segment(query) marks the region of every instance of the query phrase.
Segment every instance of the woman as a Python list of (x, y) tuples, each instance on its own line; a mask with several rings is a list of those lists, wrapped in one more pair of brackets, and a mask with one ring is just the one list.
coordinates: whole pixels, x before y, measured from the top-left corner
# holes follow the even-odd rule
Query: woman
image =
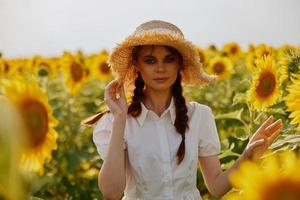
[[(200, 193), (196, 188), (197, 167), (199, 163), (208, 189), (213, 196), (220, 197), (231, 189), (228, 179), (228, 174), (238, 166), (242, 160), (257, 158), (261, 155), (279, 133), (282, 125), (281, 119), (273, 123), (271, 115), (256, 132), (251, 139), (245, 150), (230, 169), (222, 171), (218, 157), (220, 150), (220, 144), (214, 118), (211, 110), (208, 106), (193, 102), (186, 102), (182, 92), (182, 84), (189, 84), (200, 85), (214, 81), (217, 77), (207, 75), (202, 69), (199, 56), (195, 46), (184, 38), (179, 28), (167, 22), (157, 20), (153, 20), (140, 25), (133, 34), (128, 37), (111, 52), (109, 63), (118, 78), (110, 82), (105, 89), (105, 101), (109, 108), (109, 112), (98, 115), (88, 123), (97, 122), (93, 135), (93, 140), (101, 157), (104, 161), (98, 178), (99, 188), (106, 199), (120, 199), (124, 191), (123, 199), (201, 199)], [(131, 104), (127, 104), (124, 87), (129, 91), (133, 92)]]

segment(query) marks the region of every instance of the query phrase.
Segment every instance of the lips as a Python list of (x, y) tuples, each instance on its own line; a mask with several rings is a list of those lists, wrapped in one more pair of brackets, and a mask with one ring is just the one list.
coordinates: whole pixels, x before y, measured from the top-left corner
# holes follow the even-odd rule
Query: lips
[(156, 78), (153, 80), (167, 80), (169, 78), (165, 77), (160, 77), (162, 78)]
[(159, 78), (155, 78), (154, 80), (158, 83), (163, 83), (169, 78), (163, 77)]

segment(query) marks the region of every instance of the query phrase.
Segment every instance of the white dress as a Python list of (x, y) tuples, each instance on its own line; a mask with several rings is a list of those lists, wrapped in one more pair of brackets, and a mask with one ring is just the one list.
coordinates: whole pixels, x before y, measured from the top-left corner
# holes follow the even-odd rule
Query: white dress
[[(186, 151), (185, 156), (179, 167), (176, 163), (176, 153), (182, 140), (181, 135), (177, 133), (174, 123), (176, 117), (174, 99), (172, 98), (171, 103), (160, 117), (152, 111), (147, 109), (142, 102), (142, 113), (136, 118), (128, 115), (126, 122), (124, 138), (126, 151), (128, 159), (126, 162), (126, 186), (122, 200), (135, 200), (139, 199), (144, 200), (198, 200), (202, 198), (196, 184), (197, 178), (198, 156), (208, 156), (220, 154), (220, 144), (214, 117), (210, 107), (194, 102), (187, 103), (189, 120), (188, 123), (189, 127), (186, 131), (185, 147)], [(106, 113), (97, 123), (93, 132), (93, 140), (96, 146), (101, 159), (105, 160), (110, 139), (113, 116), (111, 113)]]

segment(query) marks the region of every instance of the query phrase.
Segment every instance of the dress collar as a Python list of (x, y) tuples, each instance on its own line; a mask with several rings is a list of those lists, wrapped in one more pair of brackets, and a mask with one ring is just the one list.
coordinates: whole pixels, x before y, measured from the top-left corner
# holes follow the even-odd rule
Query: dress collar
[[(163, 112), (161, 116), (164, 116), (168, 111), (170, 114), (170, 115), (172, 123), (173, 124), (175, 123), (176, 113), (174, 102), (174, 96), (173, 98), (172, 96), (171, 101), (167, 109)], [(142, 109), (141, 114), (137, 117), (138, 123), (141, 125), (139, 126), (143, 126), (145, 120), (147, 116), (147, 114), (152, 110), (147, 109), (143, 102), (141, 100), (141, 105)]]

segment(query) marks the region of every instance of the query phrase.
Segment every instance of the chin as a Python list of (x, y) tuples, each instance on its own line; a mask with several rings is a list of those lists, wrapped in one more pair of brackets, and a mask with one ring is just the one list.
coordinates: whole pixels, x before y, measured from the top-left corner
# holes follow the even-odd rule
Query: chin
[(156, 84), (152, 85), (152, 88), (158, 90), (169, 90), (170, 89), (172, 85), (167, 83), (163, 84)]
[(171, 82), (173, 81), (169, 81), (162, 83), (158, 83), (154, 81), (151, 81), (150, 84), (145, 84), (149, 86), (148, 87), (154, 90), (160, 90), (164, 91), (172, 89), (171, 88), (173, 83)]

